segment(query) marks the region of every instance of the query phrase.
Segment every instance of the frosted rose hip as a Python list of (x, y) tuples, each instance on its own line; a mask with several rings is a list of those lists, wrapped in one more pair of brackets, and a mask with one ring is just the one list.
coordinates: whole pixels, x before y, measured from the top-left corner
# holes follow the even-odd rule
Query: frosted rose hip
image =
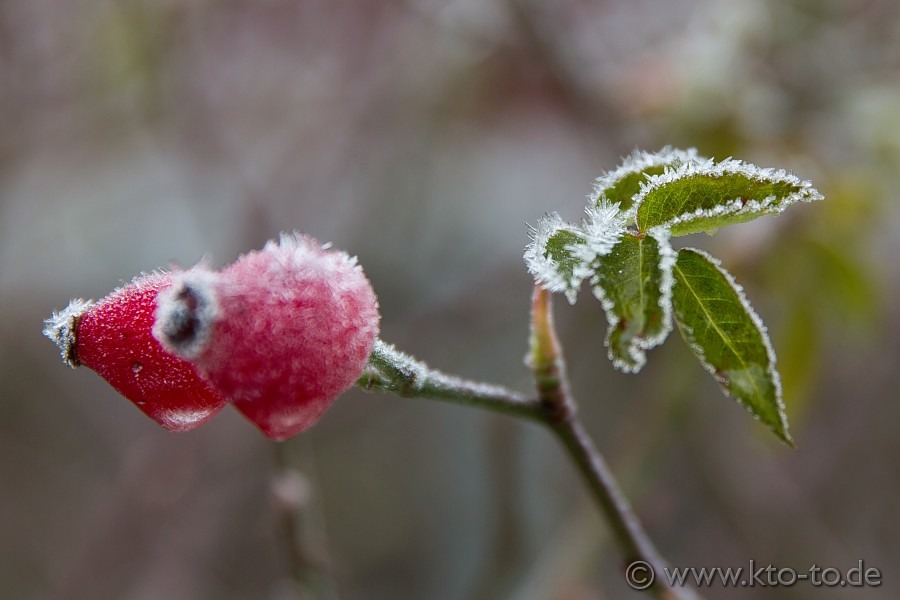
[(168, 273), (156, 273), (139, 277), (95, 303), (74, 299), (67, 308), (45, 321), (44, 334), (59, 345), (65, 362), (74, 367), (83, 364), (99, 374), (147, 415), (169, 430), (182, 431), (193, 429), (215, 416), (226, 404), (222, 396), (200, 377), (193, 365), (163, 349), (151, 332), (158, 293), (171, 284), (172, 276)]
[(294, 436), (316, 423), (332, 401), (356, 382), (365, 367), (378, 332), (379, 315), (375, 293), (355, 259), (340, 251), (329, 250), (310, 237), (284, 234), (278, 242), (269, 242), (262, 251), (252, 251), (218, 273), (199, 267), (180, 274), (160, 302), (155, 334), (168, 348), (192, 361), (210, 381), (270, 438), (281, 440)]

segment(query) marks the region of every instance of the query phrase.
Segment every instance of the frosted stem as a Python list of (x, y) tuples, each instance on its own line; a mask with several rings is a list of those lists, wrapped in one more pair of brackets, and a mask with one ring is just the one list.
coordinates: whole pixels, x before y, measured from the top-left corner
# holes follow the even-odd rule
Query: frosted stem
[(356, 385), (366, 390), (388, 392), (404, 397), (420, 397), (477, 407), (539, 421), (543, 421), (542, 408), (538, 401), (503, 387), (463, 379), (442, 373), (399, 351), (392, 345), (377, 340), (367, 366)]

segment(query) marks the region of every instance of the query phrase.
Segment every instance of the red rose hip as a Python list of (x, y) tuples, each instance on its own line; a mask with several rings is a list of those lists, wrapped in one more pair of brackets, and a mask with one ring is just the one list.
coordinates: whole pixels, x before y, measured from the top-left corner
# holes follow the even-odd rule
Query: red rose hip
[(225, 399), (201, 377), (192, 364), (166, 351), (151, 334), (158, 293), (171, 285), (171, 273), (154, 273), (135, 278), (130, 284), (118, 289), (96, 303), (74, 299), (68, 307), (45, 321), (44, 334), (59, 345), (64, 361), (74, 368), (82, 364), (98, 373), (149, 417), (170, 431), (187, 431), (204, 423), (217, 414), (226, 404)]
[(189, 360), (251, 421), (267, 436), (280, 441), (291, 437), (314, 425), (338, 395), (350, 388), (362, 374), (378, 332), (379, 316), (376, 295), (356, 260), (342, 251), (330, 250), (310, 237), (283, 234), (279, 242), (270, 241), (263, 250), (250, 252), (218, 273), (200, 267), (178, 274), (172, 287), (161, 295), (154, 334), (167, 348)]

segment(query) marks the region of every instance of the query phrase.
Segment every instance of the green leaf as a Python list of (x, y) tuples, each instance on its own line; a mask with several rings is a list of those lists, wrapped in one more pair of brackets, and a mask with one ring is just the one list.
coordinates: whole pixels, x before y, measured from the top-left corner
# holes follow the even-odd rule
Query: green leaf
[(587, 245), (586, 235), (576, 227), (565, 222), (554, 212), (542, 218), (534, 229), (532, 242), (527, 246), (524, 257), (528, 269), (538, 283), (551, 292), (564, 292), (569, 302), (573, 303), (582, 282), (591, 272), (584, 267), (585, 261), (580, 255), (579, 247)]
[(673, 270), (675, 285), (673, 289), (673, 304), (675, 320), (683, 337), (703, 365), (717, 380), (725, 393), (742, 403), (750, 413), (765, 424), (782, 440), (792, 446), (783, 404), (780, 378), (775, 366), (775, 356), (762, 322), (750, 306), (741, 288), (717, 260), (700, 250), (687, 248), (679, 250)]
[(645, 232), (654, 227), (666, 227), (675, 236), (705, 231), (713, 232), (720, 227), (752, 220), (762, 215), (781, 212), (792, 203), (818, 200), (823, 198), (808, 181), (802, 181), (782, 170), (764, 169), (739, 161), (729, 159), (719, 163), (685, 163), (676, 169), (667, 170), (663, 175), (651, 177), (635, 200), (636, 224), (639, 231)]
[(589, 197), (590, 201), (589, 206), (598, 206), (604, 198), (624, 212), (633, 206), (635, 196), (641, 191), (641, 185), (645, 183), (650, 176), (663, 174), (667, 168), (676, 168), (684, 163), (701, 161), (695, 149), (679, 150), (667, 146), (655, 153), (637, 151), (623, 160), (622, 164), (612, 172), (608, 172), (596, 179), (593, 192)]
[(655, 230), (646, 236), (624, 234), (609, 253), (600, 258), (596, 270), (594, 293), (601, 301), (606, 311), (609, 327), (606, 339), (610, 359), (616, 368), (629, 373), (637, 373), (646, 362), (645, 350), (661, 344), (672, 329), (671, 312), (672, 266), (675, 256), (664, 230)]

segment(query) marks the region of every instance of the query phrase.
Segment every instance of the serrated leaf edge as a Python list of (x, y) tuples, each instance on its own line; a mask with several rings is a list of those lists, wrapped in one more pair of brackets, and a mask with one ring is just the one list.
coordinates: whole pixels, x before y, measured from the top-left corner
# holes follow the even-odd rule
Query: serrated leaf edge
[(629, 374), (638, 373), (646, 363), (646, 351), (662, 344), (667, 338), (673, 328), (672, 305), (672, 291), (674, 284), (673, 269), (677, 255), (670, 245), (668, 231), (663, 228), (654, 228), (648, 233), (659, 244), (661, 274), (660, 281), (660, 295), (658, 304), (663, 314), (662, 329), (657, 335), (645, 338), (633, 337), (627, 351), (634, 364), (623, 361), (613, 353), (610, 341), (612, 333), (621, 321), (615, 312), (616, 304), (608, 296), (602, 286), (598, 274), (599, 268), (594, 269), (594, 275), (591, 279), (592, 291), (594, 295), (600, 302), (606, 315), (608, 325), (604, 343), (608, 351), (608, 358), (616, 369)]
[(739, 174), (762, 183), (782, 183), (801, 188), (797, 191), (781, 199), (774, 195), (761, 199), (743, 200), (739, 198), (729, 199), (711, 209), (700, 209), (679, 215), (662, 224), (656, 226), (670, 229), (678, 225), (706, 218), (713, 218), (728, 215), (755, 214), (778, 214), (797, 202), (810, 202), (825, 199), (809, 180), (802, 180), (783, 169), (764, 168), (739, 160), (729, 158), (717, 163), (712, 158), (704, 162), (686, 162), (674, 169), (668, 169), (662, 174), (649, 176), (646, 182), (641, 182), (641, 190), (636, 197), (629, 213), (633, 213), (634, 226), (641, 229), (636, 217), (639, 209), (649, 194), (666, 185), (694, 176), (705, 176), (716, 177)]
[[(774, 433), (780, 437), (782, 433), (787, 443), (792, 444), (783, 397), (782, 385), (780, 375), (776, 367), (777, 359), (768, 334), (767, 328), (760, 317), (751, 306), (743, 288), (725, 268), (721, 266), (721, 261), (703, 250), (690, 247), (686, 247), (679, 250), (693, 252), (702, 256), (720, 272), (735, 292), (754, 325), (761, 335), (768, 359), (767, 372), (772, 379), (775, 390), (775, 396), (776, 406), (782, 431)], [(704, 350), (694, 341), (693, 328), (680, 322), (679, 327), (685, 330), (684, 339), (695, 353), (703, 368), (719, 381), (715, 367), (706, 360)], [(758, 421), (767, 427), (771, 428), (770, 424), (765, 423), (745, 404), (730, 394), (727, 388), (720, 383), (720, 387), (726, 396), (736, 400), (740, 404)]]
[[(524, 259), (528, 270), (538, 284), (551, 292), (563, 292), (570, 304), (574, 304), (579, 290), (583, 281), (589, 274), (584, 268), (574, 268), (572, 278), (567, 278), (560, 274), (558, 261), (547, 255), (546, 246), (551, 237), (558, 232), (564, 230), (583, 237), (584, 233), (578, 227), (563, 221), (558, 213), (552, 212), (544, 215), (535, 226), (529, 226), (531, 241), (526, 247), (524, 254)], [(565, 249), (575, 253), (576, 248), (568, 245)]]
[(589, 201), (589, 207), (598, 205), (605, 197), (605, 192), (614, 187), (627, 176), (639, 173), (649, 168), (678, 163), (695, 162), (701, 162), (707, 159), (700, 156), (695, 148), (678, 149), (667, 145), (655, 153), (636, 149), (629, 155), (623, 158), (621, 164), (612, 171), (606, 171), (594, 180), (592, 191), (587, 197)]

